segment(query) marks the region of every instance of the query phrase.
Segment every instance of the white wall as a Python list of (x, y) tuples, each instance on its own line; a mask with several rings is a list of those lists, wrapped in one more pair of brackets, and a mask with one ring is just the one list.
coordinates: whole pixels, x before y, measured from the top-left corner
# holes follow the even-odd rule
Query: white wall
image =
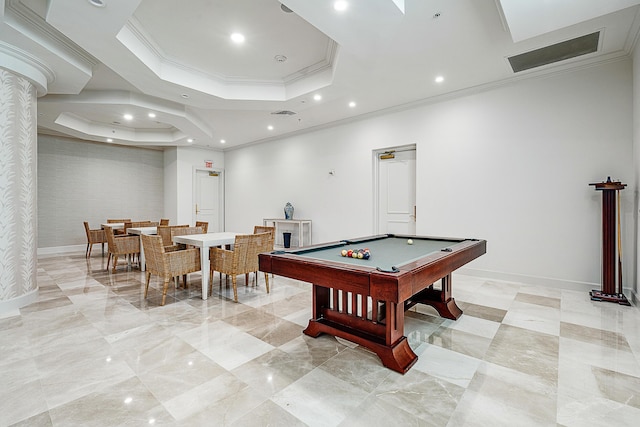
[(627, 295), (633, 297), (636, 305), (640, 299), (639, 280), (640, 282), (638, 266), (640, 263), (640, 251), (638, 248), (638, 241), (640, 241), (640, 198), (639, 194), (640, 184), (640, 91), (640, 43), (636, 42), (633, 54), (633, 141), (634, 153), (633, 157), (635, 174), (633, 183), (634, 191), (633, 215), (635, 228), (634, 236), (636, 236), (635, 245), (635, 249), (636, 255), (634, 269), (634, 274), (628, 283), (628, 287), (632, 288), (632, 295)]
[[(487, 276), (536, 283), (541, 278), (555, 279), (564, 284), (600, 283), (600, 227), (601, 195), (587, 184), (611, 177), (630, 184), (630, 191), (623, 192), (624, 232), (631, 236), (633, 194), (631, 61), (625, 60), (567, 74), (528, 80), (488, 91), (460, 97), (228, 152), (224, 155), (227, 174), (227, 230), (248, 231), (265, 217), (283, 217), (282, 207), (288, 200), (296, 207), (294, 217), (313, 220), (313, 242), (319, 242), (371, 234), (373, 230), (372, 150), (415, 143), (417, 147), (417, 234), (488, 239), (488, 253), (470, 264), (468, 270)], [(625, 264), (630, 265), (634, 259), (632, 239), (625, 239)], [(328, 174), (329, 169), (336, 169), (335, 177)], [(631, 269), (625, 269), (626, 284)]]
[(205, 161), (212, 161), (214, 170), (224, 170), (224, 153), (220, 151), (201, 149), (193, 147), (173, 147), (165, 151), (164, 163), (165, 167), (164, 187), (165, 191), (165, 205), (168, 216), (172, 224), (194, 224), (194, 217), (195, 203), (193, 199), (194, 183), (194, 170), (199, 169), (205, 169)]

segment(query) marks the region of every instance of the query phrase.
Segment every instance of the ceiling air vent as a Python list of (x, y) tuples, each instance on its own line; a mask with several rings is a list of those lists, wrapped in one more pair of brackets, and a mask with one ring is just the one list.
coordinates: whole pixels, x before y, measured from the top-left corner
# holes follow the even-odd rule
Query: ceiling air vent
[(591, 53), (596, 52), (598, 47), (600, 32), (590, 34), (524, 53), (507, 58), (514, 72), (519, 72), (568, 59)]
[(295, 112), (287, 110), (280, 110), (270, 113), (273, 115), (289, 115), (289, 116), (297, 114)]

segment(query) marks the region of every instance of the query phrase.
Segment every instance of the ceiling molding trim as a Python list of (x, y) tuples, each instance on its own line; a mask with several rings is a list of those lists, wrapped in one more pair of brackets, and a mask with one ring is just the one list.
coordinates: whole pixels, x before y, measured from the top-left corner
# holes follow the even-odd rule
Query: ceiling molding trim
[(97, 59), (65, 36), (45, 21), (45, 20), (19, 0), (8, 0), (5, 13), (5, 21), (18, 31), (28, 37), (34, 42), (64, 58), (78, 67), (85, 70), (90, 70), (100, 63)]
[(565, 67), (556, 66), (556, 71), (547, 70), (542, 72), (536, 71), (519, 73), (510, 78), (478, 85), (422, 99), (345, 118), (290, 132), (280, 134), (276, 136), (260, 139), (241, 145), (224, 148), (223, 152), (239, 150), (248, 147), (314, 132), (385, 115), (396, 113), (459, 98), (493, 90), (502, 87), (512, 86), (522, 81), (542, 79), (608, 64), (628, 60), (629, 56), (626, 52), (618, 51), (599, 61), (588, 61), (584, 64)]
[[(338, 44), (330, 38), (327, 44), (325, 59), (295, 72), (282, 79), (255, 79), (223, 75), (193, 68), (168, 57), (152, 39), (136, 19), (131, 18), (117, 36), (118, 40), (127, 49), (161, 80), (186, 88), (226, 99), (249, 100), (282, 101), (287, 99), (287, 85), (294, 84), (306, 79), (310, 79), (310, 86), (316, 76), (323, 76), (329, 69), (333, 75), (333, 65), (336, 61), (338, 50)], [(322, 77), (323, 83), (310, 90), (316, 90), (326, 85)]]
[(38, 96), (42, 96), (46, 95), (48, 88), (48, 84), (55, 80), (55, 73), (49, 67), (34, 56), (16, 47), (0, 41), (0, 64), (2, 64), (0, 67), (12, 72), (16, 73), (24, 77), (33, 83), (36, 87)]

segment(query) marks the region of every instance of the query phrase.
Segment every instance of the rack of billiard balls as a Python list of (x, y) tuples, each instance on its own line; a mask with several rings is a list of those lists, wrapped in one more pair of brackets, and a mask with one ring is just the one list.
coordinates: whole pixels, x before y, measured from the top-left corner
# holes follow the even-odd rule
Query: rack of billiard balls
[(366, 249), (343, 249), (341, 252), (341, 256), (346, 257), (348, 257), (358, 259), (363, 259), (368, 260), (370, 257), (370, 252), (368, 248), (364, 248)]

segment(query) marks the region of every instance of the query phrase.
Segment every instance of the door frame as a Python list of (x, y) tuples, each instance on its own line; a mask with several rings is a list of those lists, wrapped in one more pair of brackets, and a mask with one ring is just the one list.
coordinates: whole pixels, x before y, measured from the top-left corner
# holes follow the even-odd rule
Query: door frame
[[(384, 153), (392, 151), (396, 152), (409, 151), (416, 151), (416, 168), (417, 166), (417, 144), (413, 143), (414, 144), (409, 144), (372, 150), (373, 190), (373, 235), (380, 234), (379, 222), (380, 218), (379, 207), (380, 174), (379, 165), (379, 156)], [(416, 196), (416, 207), (417, 205), (417, 194)], [(416, 220), (416, 229), (417, 227), (417, 217)], [(416, 181), (417, 179), (417, 173), (416, 175)]]
[(224, 168), (209, 168), (193, 166), (192, 175), (192, 196), (191, 219), (191, 223), (195, 223), (196, 218), (195, 207), (197, 196), (197, 175), (200, 171), (209, 173), (214, 172), (219, 174), (219, 192), (220, 196), (219, 211), (219, 222), (220, 230), (225, 231), (225, 201)]

